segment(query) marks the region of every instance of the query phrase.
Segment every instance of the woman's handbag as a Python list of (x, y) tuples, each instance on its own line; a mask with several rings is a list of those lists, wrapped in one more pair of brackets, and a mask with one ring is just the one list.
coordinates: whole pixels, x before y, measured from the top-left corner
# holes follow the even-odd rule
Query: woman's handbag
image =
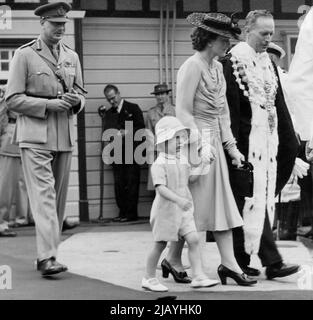
[(253, 166), (250, 162), (242, 161), (242, 167), (231, 166), (229, 172), (230, 183), (234, 194), (235, 196), (244, 197), (252, 197), (253, 195), (253, 185), (254, 181), (253, 176)]

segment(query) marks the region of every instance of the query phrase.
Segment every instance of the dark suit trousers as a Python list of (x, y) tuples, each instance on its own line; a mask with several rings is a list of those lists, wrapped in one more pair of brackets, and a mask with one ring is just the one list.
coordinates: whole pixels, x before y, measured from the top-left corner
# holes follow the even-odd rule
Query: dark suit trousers
[(139, 192), (140, 178), (140, 166), (136, 164), (114, 164), (113, 169), (115, 188), (115, 196), (117, 205), (119, 209), (119, 217), (124, 218), (132, 219), (136, 219), (138, 215), (137, 209), (138, 203)]
[[(267, 212), (266, 213), (265, 222), (260, 244), (258, 255), (264, 267), (272, 265), (276, 263), (282, 262), (282, 258), (278, 250), (274, 239)], [(250, 256), (245, 252), (244, 245), (244, 233), (242, 227), (232, 229), (233, 233), (234, 251), (237, 262), (242, 267), (248, 266), (250, 263)], [(244, 199), (235, 197), (239, 211), (242, 215), (244, 204)]]

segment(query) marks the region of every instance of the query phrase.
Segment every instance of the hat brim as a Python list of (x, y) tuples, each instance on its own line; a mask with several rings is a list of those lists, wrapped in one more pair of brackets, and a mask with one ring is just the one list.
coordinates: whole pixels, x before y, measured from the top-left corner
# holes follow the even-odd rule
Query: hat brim
[(226, 30), (222, 30), (205, 25), (203, 22), (206, 15), (205, 13), (192, 13), (186, 18), (187, 22), (188, 22), (194, 26), (199, 27), (203, 29), (208, 31), (230, 39), (238, 40), (242, 40), (242, 36), (234, 32)]
[(168, 93), (172, 91), (172, 89), (169, 89), (167, 90), (155, 92), (152, 92), (150, 93), (154, 95), (164, 93)]
[(69, 18), (65, 17), (52, 17), (50, 18), (44, 18), (43, 20), (49, 21), (52, 22), (69, 22), (70, 20)]
[(283, 59), (286, 55), (286, 53), (283, 49), (278, 46), (270, 46), (267, 48), (267, 52), (270, 53), (274, 54), (279, 55), (279, 59)]
[(180, 127), (175, 128), (175, 130), (171, 130), (167, 132), (158, 136), (157, 135), (157, 140), (155, 144), (156, 145), (158, 145), (173, 138), (176, 133), (183, 130), (188, 130), (186, 131), (190, 132), (190, 128), (184, 126), (180, 126)]

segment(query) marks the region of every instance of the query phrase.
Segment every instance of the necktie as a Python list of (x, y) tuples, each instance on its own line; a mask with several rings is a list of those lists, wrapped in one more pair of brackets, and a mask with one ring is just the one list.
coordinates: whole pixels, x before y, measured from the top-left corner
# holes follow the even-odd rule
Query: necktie
[(53, 46), (55, 47), (52, 47), (52, 53), (56, 60), (57, 62), (59, 58), (59, 53), (57, 49), (57, 46)]

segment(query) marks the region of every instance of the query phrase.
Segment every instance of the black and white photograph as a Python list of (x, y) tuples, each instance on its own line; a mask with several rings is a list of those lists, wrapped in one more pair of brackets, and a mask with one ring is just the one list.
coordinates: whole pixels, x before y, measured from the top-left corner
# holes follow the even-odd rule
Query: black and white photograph
[(102, 308), (94, 310), (107, 319), (122, 318), (207, 318), (211, 313), (210, 300), (313, 300), (313, 0), (118, 0), (0, 0), (0, 300), (28, 300), (103, 301)]

